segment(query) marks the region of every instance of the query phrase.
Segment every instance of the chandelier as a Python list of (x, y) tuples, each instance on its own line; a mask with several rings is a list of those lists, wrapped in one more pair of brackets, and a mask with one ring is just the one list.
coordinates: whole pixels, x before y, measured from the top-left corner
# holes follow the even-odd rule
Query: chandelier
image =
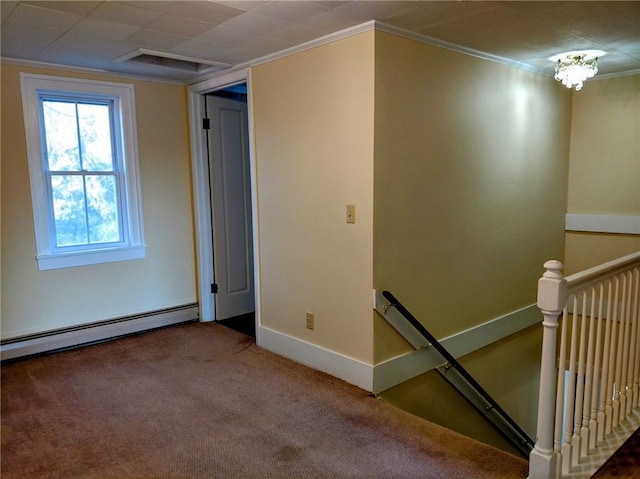
[(597, 65), (597, 61), (599, 57), (605, 54), (605, 52), (592, 50), (590, 51), (581, 51), (561, 53), (550, 58), (555, 64), (555, 73), (554, 78), (562, 83), (566, 88), (573, 88), (577, 91), (582, 89), (584, 81), (595, 76), (598, 71)]

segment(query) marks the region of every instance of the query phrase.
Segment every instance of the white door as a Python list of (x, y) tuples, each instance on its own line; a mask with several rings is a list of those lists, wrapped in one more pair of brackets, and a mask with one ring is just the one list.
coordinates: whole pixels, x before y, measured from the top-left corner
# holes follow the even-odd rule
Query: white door
[(247, 108), (246, 102), (211, 96), (206, 96), (206, 102), (210, 127), (208, 136), (210, 165), (211, 209), (212, 213), (213, 235), (214, 274), (217, 291), (215, 298), (216, 320), (221, 320), (255, 311), (254, 296), (252, 231)]

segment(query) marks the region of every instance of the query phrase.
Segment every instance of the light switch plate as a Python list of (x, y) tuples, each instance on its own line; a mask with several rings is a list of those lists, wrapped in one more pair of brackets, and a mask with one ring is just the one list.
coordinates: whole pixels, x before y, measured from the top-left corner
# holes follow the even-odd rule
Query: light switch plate
[(346, 207), (346, 222), (350, 224), (354, 224), (356, 221), (356, 216), (355, 205), (353, 204), (347, 204)]

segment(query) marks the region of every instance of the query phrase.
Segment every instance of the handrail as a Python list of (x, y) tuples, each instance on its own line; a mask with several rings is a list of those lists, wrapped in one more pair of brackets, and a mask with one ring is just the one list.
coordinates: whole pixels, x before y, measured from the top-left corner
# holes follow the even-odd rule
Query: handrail
[(567, 276), (562, 275), (563, 264), (555, 259), (544, 263), (545, 272), (538, 282), (538, 305), (543, 317), (543, 332), (538, 409), (537, 441), (530, 457), (530, 478), (553, 479), (567, 476), (577, 471), (591, 473), (608, 457), (605, 452), (609, 446), (628, 437), (625, 427), (637, 427), (637, 412), (640, 407), (640, 348), (640, 251), (584, 271)]
[[(390, 291), (383, 291), (382, 296), (390, 302), (386, 309), (393, 307), (413, 326), (448, 363), (445, 368), (445, 372), (454, 371), (459, 374), (466, 384), (461, 387), (454, 381), (450, 381), (471, 403), (479, 409), (484, 408), (481, 412), (513, 443), (524, 456), (528, 457), (535, 444), (528, 434), (520, 427), (457, 360), (402, 304)], [(479, 396), (474, 399), (469, 397), (468, 392)], [(497, 418), (487, 415), (490, 411), (499, 417)], [(508, 427), (508, 434), (501, 426)], [(445, 375), (438, 369), (441, 374)]]
[(567, 292), (571, 292), (577, 289), (583, 288), (591, 283), (599, 281), (609, 277), (614, 276), (640, 260), (640, 251), (619, 258), (608, 262), (564, 277), (567, 284)]

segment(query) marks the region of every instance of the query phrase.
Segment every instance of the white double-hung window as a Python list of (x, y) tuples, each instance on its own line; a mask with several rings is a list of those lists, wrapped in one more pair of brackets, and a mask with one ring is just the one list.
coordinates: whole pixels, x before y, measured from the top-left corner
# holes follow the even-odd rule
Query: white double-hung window
[(134, 108), (134, 90), (132, 85), (36, 75), (22, 73), (21, 77), (24, 117), (36, 240), (36, 257), (39, 269), (44, 270), (142, 258), (145, 254), (139, 186)]

